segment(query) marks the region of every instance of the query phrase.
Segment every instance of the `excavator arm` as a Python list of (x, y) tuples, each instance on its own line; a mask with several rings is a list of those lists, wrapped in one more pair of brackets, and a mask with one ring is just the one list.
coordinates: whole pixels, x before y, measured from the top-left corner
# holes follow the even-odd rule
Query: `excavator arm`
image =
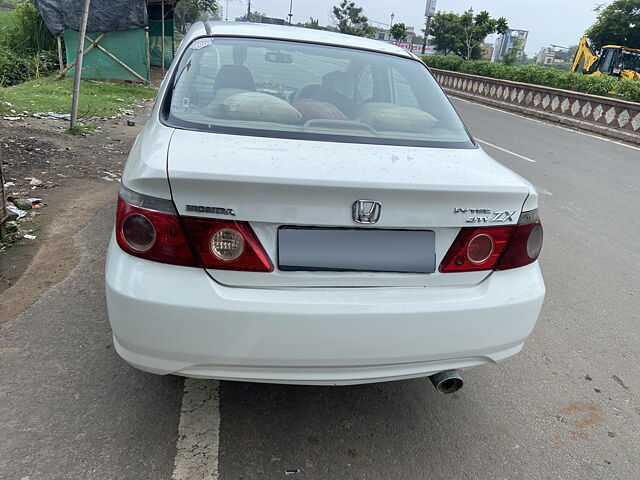
[(599, 59), (599, 56), (594, 53), (589, 44), (585, 34), (580, 40), (571, 70), (575, 72), (584, 73), (591, 73), (594, 66)]

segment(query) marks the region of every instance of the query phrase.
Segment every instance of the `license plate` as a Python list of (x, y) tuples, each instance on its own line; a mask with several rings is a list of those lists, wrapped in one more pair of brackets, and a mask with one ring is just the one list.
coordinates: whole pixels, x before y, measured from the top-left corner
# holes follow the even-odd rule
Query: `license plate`
[(284, 271), (354, 271), (412, 273), (433, 273), (435, 269), (435, 235), (434, 231), (415, 230), (357, 229), (333, 228), (281, 227), (278, 232), (278, 268)]

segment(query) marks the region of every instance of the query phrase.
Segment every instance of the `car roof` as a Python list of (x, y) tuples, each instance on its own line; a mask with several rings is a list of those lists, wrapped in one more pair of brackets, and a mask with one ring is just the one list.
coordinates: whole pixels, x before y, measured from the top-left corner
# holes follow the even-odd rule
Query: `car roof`
[[(254, 37), (273, 39), (298, 41), (350, 47), (403, 56), (411, 57), (410, 53), (403, 49), (392, 44), (382, 41), (328, 31), (283, 25), (278, 25), (244, 22), (207, 22), (211, 36), (231, 36)], [(185, 44), (198, 37), (209, 35), (204, 22), (197, 22), (191, 28), (185, 37)]]

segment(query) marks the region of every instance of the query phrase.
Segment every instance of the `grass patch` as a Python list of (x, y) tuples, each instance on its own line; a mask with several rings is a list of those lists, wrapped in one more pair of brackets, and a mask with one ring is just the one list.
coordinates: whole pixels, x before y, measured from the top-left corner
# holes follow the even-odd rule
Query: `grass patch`
[(14, 14), (13, 10), (0, 10), (0, 31), (7, 27), (12, 23)]
[[(64, 114), (70, 113), (73, 87), (73, 82), (70, 78), (59, 80), (54, 76), (30, 81), (7, 88), (0, 88), (0, 113), (7, 114), (11, 108), (18, 112), (41, 113), (52, 112)], [(144, 100), (153, 99), (157, 93), (154, 89), (140, 86), (83, 80), (81, 84), (78, 115), (82, 118), (102, 117), (113, 116), (123, 109), (128, 109)], [(12, 106), (8, 106), (3, 102), (10, 102)]]

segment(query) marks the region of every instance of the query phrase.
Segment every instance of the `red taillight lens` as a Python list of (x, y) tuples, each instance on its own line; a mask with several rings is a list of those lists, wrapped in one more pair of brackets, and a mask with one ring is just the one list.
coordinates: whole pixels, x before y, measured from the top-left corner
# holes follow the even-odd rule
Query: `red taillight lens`
[[(200, 266), (213, 269), (240, 270), (259, 272), (273, 272), (273, 265), (258, 239), (248, 223), (213, 219), (189, 217), (178, 218), (170, 201), (143, 196), (123, 188), (121, 195), (133, 202), (148, 208), (133, 205), (119, 197), (116, 224), (116, 236), (118, 244), (124, 251), (132, 255), (154, 261), (171, 264), (187, 266)], [(153, 208), (166, 210), (159, 212)]]
[(171, 214), (145, 209), (131, 205), (119, 198), (116, 223), (116, 238), (119, 245), (124, 251), (134, 256), (159, 262), (187, 266), (197, 266), (197, 262), (189, 245), (177, 217)]
[(240, 222), (189, 217), (184, 217), (183, 221), (189, 237), (199, 257), (204, 268), (261, 272), (273, 272), (273, 265), (252, 229), (246, 222)]
[(543, 237), (543, 230), (540, 221), (536, 220), (535, 222), (525, 225), (519, 225), (516, 230), (507, 250), (497, 265), (496, 270), (506, 270), (527, 265), (536, 261), (542, 249)]
[(443, 273), (476, 271), (483, 270), (505, 270), (524, 266), (534, 262), (538, 257), (542, 248), (543, 230), (536, 211), (522, 213), (521, 222), (517, 225), (498, 227), (480, 227), (462, 228), (452, 245), (440, 264), (439, 271)]
[[(503, 252), (504, 252), (516, 226), (507, 226), (505, 227), (495, 227), (463, 228), (440, 264), (439, 271), (443, 273), (458, 272), (464, 272), (493, 269)], [(489, 237), (490, 241), (484, 237)]]

